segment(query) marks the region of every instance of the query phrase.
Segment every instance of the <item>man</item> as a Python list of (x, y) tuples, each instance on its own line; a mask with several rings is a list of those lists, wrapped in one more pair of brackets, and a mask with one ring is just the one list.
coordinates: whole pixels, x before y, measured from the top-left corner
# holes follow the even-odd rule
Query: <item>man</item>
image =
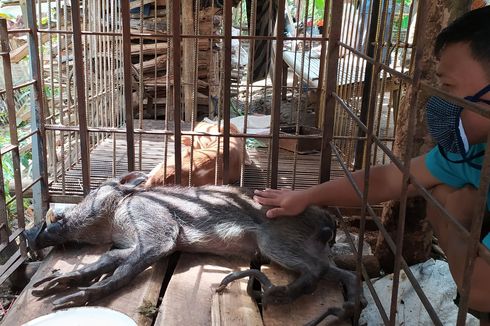
[[(422, 185), (431, 190), (434, 197), (467, 228), (471, 225), (472, 212), (478, 198), (477, 192), (487, 135), (490, 131), (490, 120), (439, 98), (433, 97), (427, 103), (427, 120), (430, 132), (439, 145), (427, 154), (412, 159), (410, 172)], [(467, 13), (455, 21), (438, 35), (435, 45), (435, 53), (439, 60), (437, 73), (442, 88), (455, 96), (462, 97), (490, 108), (490, 5)], [(337, 179), (300, 191), (274, 190), (256, 191), (255, 201), (265, 205), (278, 206), (269, 210), (267, 214), (271, 218), (283, 215), (295, 215), (309, 205), (358, 206), (360, 201), (346, 177)], [(436, 208), (429, 205), (427, 215), (447, 256), (450, 269), (458, 288), (462, 286), (464, 264), (467, 251), (467, 242), (445, 218), (441, 217)], [(399, 198), (401, 194), (402, 184), (402, 172), (392, 164), (370, 168), (368, 203), (372, 204)], [(479, 312), (483, 324), (490, 312), (490, 265), (481, 258), (477, 256), (471, 280), (471, 289), (469, 299), (469, 307)], [(484, 225), (481, 238), (484, 245), (490, 249), (490, 228)], [(358, 171), (353, 175), (359, 187), (363, 189), (364, 171)], [(487, 211), (484, 224), (489, 224), (490, 215)], [(490, 200), (487, 199), (487, 210), (490, 205)]]

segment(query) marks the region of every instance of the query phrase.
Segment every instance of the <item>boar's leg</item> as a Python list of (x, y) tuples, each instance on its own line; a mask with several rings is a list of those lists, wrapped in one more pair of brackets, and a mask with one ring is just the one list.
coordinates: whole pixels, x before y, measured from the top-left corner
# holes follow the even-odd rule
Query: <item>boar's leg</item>
[(103, 275), (104, 274), (113, 272), (134, 250), (134, 248), (129, 248), (125, 249), (115, 249), (108, 252), (101, 256), (99, 260), (78, 270), (63, 274), (61, 273), (54, 273), (51, 275), (40, 280), (34, 284), (34, 288), (44, 284), (42, 289), (36, 289), (32, 291), (32, 295), (39, 297), (45, 297), (67, 289), (74, 286), (82, 286), (89, 285), (94, 279)]
[(140, 273), (163, 257), (172, 253), (175, 249), (178, 232), (178, 228), (173, 228), (171, 233), (169, 232), (162, 235), (162, 239), (165, 235), (165, 240), (153, 242), (143, 242), (136, 246), (131, 254), (115, 269), (113, 274), (102, 280), (93, 284), (88, 287), (79, 287), (78, 291), (72, 294), (61, 297), (53, 302), (55, 309), (67, 308), (67, 307), (84, 305), (94, 301), (110, 294), (128, 284)]
[(223, 290), (229, 282), (245, 277), (251, 277), (255, 278), (261, 283), (263, 288), (262, 299), (262, 304), (284, 304), (289, 303), (301, 295), (313, 292), (322, 273), (321, 260), (317, 257), (312, 256), (307, 251), (302, 251), (300, 246), (294, 247), (289, 247), (293, 252), (289, 251), (287, 243), (283, 241), (281, 244), (275, 244), (280, 246), (282, 250), (276, 250), (273, 242), (269, 237), (267, 246), (261, 246), (261, 241), (259, 241), (259, 246), (262, 254), (268, 257), (273, 261), (288, 269), (299, 273), (301, 275), (295, 280), (286, 286), (276, 286), (272, 284), (265, 274), (257, 270), (248, 270), (231, 273), (223, 279), (217, 290), (219, 292)]
[[(258, 270), (254, 269), (250, 269), (248, 270), (233, 272), (229, 274), (222, 280), (220, 284), (216, 290), (218, 292), (222, 292), (226, 287), (230, 283), (236, 280), (247, 277), (253, 278), (258, 280), (261, 284), (264, 289), (269, 289), (274, 287), (268, 277), (262, 272)], [(249, 295), (254, 296), (254, 293), (252, 287), (249, 282), (247, 287), (247, 291)]]
[(312, 293), (315, 289), (323, 271), (323, 266), (322, 257), (319, 257), (315, 247), (309, 247), (302, 241), (297, 243), (295, 238), (276, 237), (274, 233), (264, 233), (259, 235), (258, 242), (261, 253), (269, 258), (274, 262), (290, 270), (299, 274), (298, 278), (286, 286), (275, 286), (264, 290), (262, 303), (267, 304), (284, 304), (292, 302), (295, 299), (304, 294)]
[(341, 319), (346, 319), (354, 317), (355, 301), (357, 296), (360, 296), (361, 310), (368, 304), (363, 295), (362, 290), (358, 285), (357, 279), (354, 273), (339, 268), (333, 265), (330, 265), (322, 277), (328, 280), (339, 281), (343, 284), (346, 291), (346, 295), (347, 301), (344, 303), (342, 308), (338, 307), (334, 307), (330, 308), (321, 315), (308, 323), (304, 326), (313, 326), (317, 325), (330, 315), (334, 315)]
[[(53, 303), (55, 309), (84, 305), (112, 293), (122, 287), (130, 283), (136, 276), (154, 263), (159, 259), (170, 254), (175, 250), (179, 231), (179, 225), (175, 222), (167, 221), (168, 223), (158, 232), (151, 232), (151, 236), (148, 236), (149, 232), (145, 228), (146, 224), (135, 224), (137, 227), (137, 235), (129, 248), (112, 250), (104, 255), (102, 259), (89, 266), (82, 269), (80, 273), (74, 272), (68, 274), (66, 278), (62, 276), (54, 276), (37, 283), (41, 284), (48, 282), (44, 288), (35, 294), (43, 296), (61, 291), (68, 287), (76, 287), (78, 281), (86, 284), (102, 273), (108, 273), (113, 271), (112, 275), (87, 287), (79, 287), (75, 293), (59, 297)], [(139, 211), (141, 220), (145, 220), (144, 215), (152, 213), (142, 209)]]
[(138, 255), (130, 255), (126, 261), (121, 265), (117, 267), (112, 275), (100, 281), (95, 283), (88, 287), (80, 287), (78, 291), (72, 294), (64, 296), (52, 302), (56, 309), (60, 309), (75, 306), (81, 306), (94, 301), (110, 294), (116, 290), (128, 284), (140, 273), (164, 256), (165, 255), (155, 255), (151, 256), (146, 253), (141, 253), (146, 256), (144, 258)]

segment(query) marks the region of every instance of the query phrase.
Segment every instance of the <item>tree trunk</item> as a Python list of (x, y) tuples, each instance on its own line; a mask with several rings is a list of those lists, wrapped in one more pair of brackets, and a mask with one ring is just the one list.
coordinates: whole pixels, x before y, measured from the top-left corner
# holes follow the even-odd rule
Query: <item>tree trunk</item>
[[(421, 61), (416, 69), (422, 69), (422, 80), (436, 85), (436, 59), (433, 54), (432, 46), (439, 32), (452, 21), (468, 10), (471, 1), (436, 0), (438, 1), (426, 1), (426, 8), (428, 13), (422, 40), (415, 40), (415, 42), (424, 44), (424, 53)], [(409, 265), (425, 261), (429, 258), (432, 240), (432, 230), (425, 219), (425, 201), (422, 197), (409, 198), (407, 203), (406, 220), (403, 248), (403, 256)], [(405, 149), (408, 130), (408, 120), (410, 99), (416, 91), (409, 85), (401, 101), (398, 115), (397, 128), (394, 147), (394, 154), (400, 158)], [(414, 157), (425, 153), (432, 148), (433, 144), (427, 132), (424, 119), (425, 101), (419, 99), (416, 107), (417, 111), (416, 124), (417, 128), (415, 132), (412, 153)], [(398, 200), (385, 203), (382, 215), (383, 224), (392, 238), (396, 243), (396, 232), (400, 206)], [(394, 256), (380, 232), (375, 249), (375, 254), (378, 258), (381, 266), (385, 272), (389, 273), (393, 272)]]

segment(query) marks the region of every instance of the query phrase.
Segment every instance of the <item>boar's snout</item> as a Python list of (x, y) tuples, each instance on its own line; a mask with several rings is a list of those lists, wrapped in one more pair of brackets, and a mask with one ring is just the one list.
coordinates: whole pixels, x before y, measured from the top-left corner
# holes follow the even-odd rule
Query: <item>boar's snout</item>
[(29, 229), (24, 231), (24, 235), (27, 241), (30, 248), (34, 250), (38, 250), (50, 246), (52, 246), (66, 242), (63, 236), (63, 221), (61, 220), (54, 223), (48, 224), (44, 222)]
[(24, 230), (24, 232), (23, 233), (28, 243), (28, 245), (31, 249), (36, 250), (40, 249), (37, 244), (37, 240), (41, 232), (43, 232), (46, 228), (47, 223), (45, 221), (28, 229)]

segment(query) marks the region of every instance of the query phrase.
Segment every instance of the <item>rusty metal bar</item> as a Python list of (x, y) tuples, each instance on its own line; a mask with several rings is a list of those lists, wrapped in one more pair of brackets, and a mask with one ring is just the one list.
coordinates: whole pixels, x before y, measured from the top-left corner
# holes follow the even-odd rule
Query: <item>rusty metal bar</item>
[[(369, 179), (371, 163), (371, 153), (374, 135), (373, 134), (374, 123), (379, 75), (379, 63), (380, 51), (378, 46), (378, 51), (374, 52), (374, 65), (366, 67), (365, 80), (362, 103), (361, 107), (360, 120), (367, 122), (366, 142), (360, 141), (357, 145), (355, 164), (355, 168), (360, 168), (359, 163), (362, 157), (362, 164), (364, 168), (364, 186), (363, 190), (359, 231), (358, 238), (358, 250), (362, 254), (366, 221), (366, 209), (368, 204), (369, 184)], [(360, 275), (362, 260), (362, 255), (357, 255), (358, 286), (362, 286)], [(355, 319), (357, 320), (361, 310), (360, 298), (356, 298), (355, 313)], [(373, 4), (375, 12), (378, 5), (380, 1), (374, 0)], [(372, 24), (370, 30), (370, 38), (374, 29)], [(363, 136), (360, 132), (357, 136)], [(390, 311), (392, 311), (393, 306)]]
[[(361, 106), (360, 118), (363, 123), (367, 123), (369, 106), (372, 101), (371, 98), (374, 94), (370, 92), (372, 88), (373, 78), (373, 64), (379, 64), (374, 57), (374, 62), (368, 61), (365, 70), (362, 101)], [(373, 58), (375, 54), (375, 50), (374, 43), (376, 39), (378, 17), (381, 0), (372, 0), (371, 22), (369, 28), (367, 47), (367, 56)], [(356, 169), (361, 169), (363, 166), (363, 156), (365, 153), (364, 141), (359, 141), (356, 145), (355, 161), (354, 165)], [(363, 132), (359, 131), (357, 136), (363, 137)]]
[[(22, 188), (20, 192), (22, 195), (22, 199), (24, 199), (24, 198), (23, 194), (28, 190), (35, 185), (36, 185), (37, 182), (41, 180), (41, 178), (38, 178), (24, 188)], [(7, 206), (8, 206), (13, 203), (13, 202), (17, 200), (18, 196), (16, 195), (15, 195), (11, 197), (11, 199), (6, 202)]]
[[(341, 35), (343, 5), (343, 1), (331, 1), (331, 18), (332, 20), (330, 24), (331, 28), (329, 37), (331, 41), (328, 42), (327, 57), (327, 65), (325, 87), (326, 85), (325, 108), (325, 112), (323, 116), (322, 129), (323, 129), (320, 170), (320, 182), (324, 182), (330, 179), (332, 153), (331, 140), (333, 139), (334, 127), (334, 122), (336, 103), (335, 99), (333, 96), (336, 88), (337, 82), (339, 55), (339, 43)], [(330, 5), (327, 2), (325, 6)], [(325, 28), (329, 25), (325, 24)]]
[[(300, 60), (301, 66), (299, 73), (300, 76), (298, 86), (298, 99), (296, 102), (296, 106), (295, 113), (296, 117), (295, 126), (295, 134), (298, 134), (300, 131), (300, 117), (301, 113), (302, 103), (301, 99), (303, 95), (303, 90), (304, 72), (306, 55), (307, 55), (305, 47), (303, 47), (303, 51), (301, 51), (301, 56)], [(293, 181), (291, 186), (294, 190), (296, 186), (296, 179), (297, 159), (298, 155), (297, 150), (297, 145), (296, 143), (293, 159)], [(294, 43), (294, 51), (293, 70), (296, 70), (296, 66), (298, 62), (298, 47), (296, 43)], [(305, 7), (306, 12), (304, 16), (303, 26), (307, 26), (307, 19), (309, 16), (308, 10), (309, 4), (309, 0), (306, 0)], [(302, 10), (297, 10), (297, 21), (300, 21), (300, 11)], [(298, 8), (302, 8), (301, 0), (297, 2)], [(304, 41), (306, 44), (306, 40), (310, 38), (305, 32), (306, 39)], [(294, 36), (298, 35), (298, 25)], [(306, 80), (309, 80), (309, 71), (308, 71)], [(328, 3), (325, 7), (324, 12), (328, 7)], [(295, 77), (298, 72), (294, 71)], [(313, 2), (310, 3), (314, 6)], [(323, 76), (321, 73), (319, 76)], [(326, 52), (324, 48), (323, 51)], [(308, 64), (310, 62), (308, 59)]]
[[(58, 98), (59, 104), (59, 119), (61, 124), (64, 124), (64, 111), (63, 104), (62, 69), (62, 57), (59, 52), (57, 62), (59, 90)], [(65, 133), (60, 131), (60, 136), (61, 148), (63, 149), (60, 154), (61, 172), (62, 184), (65, 185), (66, 174), (65, 157)], [(56, 0), (56, 27), (61, 29), (61, 25), (60, 4), (61, 6), (60, 0)], [(66, 35), (59, 35), (57, 39), (57, 46), (60, 52), (62, 48), (61, 41), (62, 36), (66, 37)]]
[[(487, 202), (486, 204), (490, 182), (490, 152), (486, 151), (480, 177), (480, 184), (478, 190), (478, 204), (474, 210), (474, 216), (471, 223), (470, 232), (470, 237), (468, 243), (467, 253), (465, 259), (463, 279), (463, 282), (459, 291), (461, 296), (460, 298), (458, 316), (457, 321), (457, 325), (465, 325), (467, 312), (468, 308), (469, 296), (471, 288), (471, 280), (478, 251), (478, 246), (480, 243), (480, 235), (484, 218), (487, 210)], [(490, 132), (487, 136), (487, 145), (490, 141)]]
[[(46, 113), (42, 96), (42, 82), (41, 65), (39, 51), (38, 31), (37, 30), (35, 0), (21, 0), (20, 3), (25, 21), (30, 30), (28, 37), (31, 77), (35, 82), (31, 84), (28, 82), (31, 86), (31, 99), (30, 103), (31, 107), (31, 133), (26, 136), (32, 135), (32, 175), (34, 179), (38, 175), (42, 180), (34, 185), (32, 198), (34, 210), (34, 222), (38, 223), (43, 220), (48, 209), (49, 192), (48, 185), (46, 138), (46, 132), (44, 126)], [(19, 141), (24, 141), (22, 137)]]
[[(428, 201), (432, 202), (437, 209), (449, 219), (454, 226), (456, 226), (463, 236), (469, 237), (469, 232), (461, 224), (456, 218), (446, 212), (440, 203), (434, 199), (427, 189), (420, 184), (416, 178), (411, 175), (410, 180), (411, 183), (419, 193), (421, 195)], [(404, 170), (403, 164), (386, 146), (379, 138), (373, 135), (373, 139), (377, 146), (381, 148), (385, 154), (389, 157), (393, 164), (397, 166), (400, 170)], [(363, 131), (367, 133), (367, 128), (360, 120), (357, 116), (341, 98), (335, 93), (333, 95), (343, 108)], [(484, 246), (481, 243), (479, 246), (479, 255), (486, 261), (490, 264), (490, 255)]]
[(129, 1), (121, 1), (121, 8), (122, 30), (124, 73), (124, 96), (125, 116), (127, 149), (128, 161), (128, 171), (133, 171), (135, 167), (134, 130), (132, 100), (132, 87), (131, 64), (131, 50), (130, 27), (130, 18)]
[[(141, 130), (143, 127), (143, 115), (144, 107), (143, 102), (144, 84), (143, 71), (140, 71), (141, 75), (138, 81), (138, 126)], [(143, 141), (141, 135), (138, 135), (138, 169), (141, 170), (142, 165)], [(140, 32), (143, 32), (143, 18), (144, 20), (143, 11), (144, 4), (143, 0), (140, 0), (139, 20), (140, 26)], [(140, 66), (143, 64), (143, 40), (141, 36), (138, 41), (139, 41), (139, 53), (138, 58)]]
[[(365, 282), (368, 287), (382, 319), (385, 325), (389, 323), (389, 319), (376, 291), (370, 278), (365, 268), (364, 263), (362, 263), (362, 274), (364, 278)], [(346, 238), (348, 239), (348, 243), (354, 255), (362, 254), (357, 249), (355, 245), (354, 240), (349, 232), (345, 232)], [(337, 218), (339, 222), (341, 229), (348, 230), (348, 226), (346, 224), (343, 220), (343, 217), (338, 207), (336, 207), (333, 211)], [(340, 154), (337, 149), (333, 147), (334, 154), (344, 166), (345, 170), (347, 168), (341, 159)]]
[[(132, 32), (129, 34), (130, 38), (148, 38), (165, 39), (172, 38), (174, 35), (171, 33), (162, 33), (156, 34), (140, 32)], [(203, 34), (198, 35), (188, 34), (182, 34), (179, 36), (183, 39), (208, 39), (225, 40), (225, 35)], [(276, 40), (276, 36), (263, 36), (259, 35), (255, 36), (247, 35), (239, 35), (235, 36), (232, 36), (232, 39), (243, 40), (269, 40), (271, 41)], [(319, 41), (328, 41), (328, 37), (299, 36), (291, 37), (286, 37), (285, 35), (284, 40), (288, 40)], [(81, 34), (84, 35), (117, 36), (125, 36), (120, 32), (102, 32), (81, 30)], [(73, 34), (73, 31), (66, 30), (48, 29), (39, 29), (39, 33), (54, 34)]]
[[(438, 210), (441, 214), (445, 216), (457, 229), (461, 234), (464, 237), (469, 240), (471, 236), (469, 232), (457, 219), (447, 212), (441, 204), (436, 200), (432, 196), (427, 189), (420, 185), (416, 179), (411, 175), (411, 183), (415, 186), (417, 190), (426, 200), (431, 202)], [(479, 256), (483, 259), (490, 265), (490, 252), (482, 243), (478, 243), (478, 252)]]
[[(115, 77), (117, 80), (117, 75), (111, 74), (110, 87), (113, 91), (111, 95), (111, 127), (116, 127), (117, 123), (116, 105), (116, 101), (119, 102), (119, 95), (116, 100), (115, 94), (116, 90), (116, 86)], [(116, 14), (115, 1), (111, 0), (110, 5), (111, 10), (108, 18), (111, 18), (111, 20), (107, 22), (109, 29), (109, 25), (116, 29)], [(111, 53), (110, 51), (112, 57), (115, 58), (115, 54), (117, 49), (118, 43), (115, 36), (111, 36), (110, 41)], [(112, 160), (112, 176), (116, 176), (116, 155), (113, 155)], [(115, 134), (111, 134), (113, 141), (113, 153), (116, 153), (117, 146), (117, 142)], [(116, 67), (114, 60), (110, 60), (110, 71), (115, 71)]]
[(39, 129), (34, 129), (36, 130), (33, 130), (27, 134), (23, 136), (18, 139), (19, 143), (23, 142), (25, 140), (33, 136), (34, 135), (39, 134)]
[[(42, 181), (42, 177), (38, 177), (37, 179), (33, 180), (30, 184), (23, 188), (22, 187), (21, 193), (23, 193), (23, 194), (29, 190), (29, 189), (33, 187), (38, 183)], [(13, 202), (16, 198), (16, 195), (15, 195), (7, 202), (7, 206)]]
[(0, 154), (3, 155), (14, 150), (18, 149), (19, 146), (17, 145), (7, 144), (9, 145), (4, 145), (0, 150)]
[(181, 154), (181, 76), (181, 40), (180, 19), (181, 15), (180, 10), (180, 0), (172, 0), (172, 11), (173, 19), (172, 17), (173, 49), (173, 77), (174, 81), (173, 86), (174, 120), (174, 133), (177, 141), (174, 142), (175, 172), (175, 184), (181, 184), (182, 155)]
[[(324, 79), (323, 77), (325, 73), (325, 66), (327, 55), (327, 41), (321, 41), (320, 61), (318, 86), (317, 90), (318, 96), (318, 103), (320, 103), (321, 95), (323, 87)], [(329, 1), (324, 2), (323, 21), (323, 29), (321, 35), (321, 37), (326, 39), (328, 34), (327, 29), (328, 18), (329, 12)], [(319, 105), (317, 105), (316, 109), (317, 115), (319, 112)], [(316, 119), (318, 120), (318, 116)]]
[[(240, 172), (239, 179), (240, 181), (239, 186), (242, 187), (244, 186), (245, 166), (245, 159), (240, 164)], [(243, 41), (239, 40), (238, 63), (238, 74), (240, 74), (242, 67), (241, 69), (242, 64), (246, 64), (241, 60), (242, 48), (242, 42)], [(246, 138), (244, 138), (243, 143), (240, 149), (242, 157), (246, 157), (247, 153), (246, 142)], [(243, 131), (246, 132), (248, 115), (248, 110), (246, 107), (244, 114), (244, 120)], [(240, 5), (239, 14), (240, 25), (243, 18), (243, 7), (244, 6)], [(241, 82), (237, 82), (237, 94), (239, 93), (240, 85), (241, 87)], [(239, 35), (242, 36), (244, 31), (240, 28)], [(197, 45), (197, 38), (196, 40), (196, 47)], [(247, 87), (246, 92), (249, 91)], [(247, 62), (249, 61), (247, 58)]]
[[(34, 80), (32, 80), (16, 85), (13, 86), (12, 90), (18, 90), (25, 87), (30, 86), (36, 83), (38, 81)], [(0, 90), (0, 95), (1, 95), (5, 94), (6, 90), (4, 89), (2, 90)]]
[[(149, 130), (134, 128), (134, 134), (153, 135), (172, 135), (174, 134), (173, 130), (164, 129), (160, 130)], [(97, 132), (121, 134), (125, 134), (127, 130), (114, 127), (89, 127), (86, 129), (90, 132)], [(45, 127), (46, 130), (67, 131), (77, 132), (79, 127), (75, 126), (58, 125), (48, 124)], [(311, 135), (289, 134), (283, 134), (280, 139), (322, 139), (322, 135)], [(245, 133), (235, 133), (229, 136), (231, 137), (248, 138), (254, 138), (271, 139), (272, 135)], [(212, 136), (223, 137), (225, 133), (213, 133), (189, 131), (181, 131), (181, 135), (198, 136)], [(333, 136), (333, 139), (339, 139), (356, 140), (361, 139), (365, 141), (366, 137), (362, 138), (354, 136)], [(382, 142), (385, 141), (392, 141), (395, 139), (391, 137), (382, 138), (377, 136), (376, 140), (378, 145), (385, 146)], [(6, 150), (2, 147), (2, 153), (11, 149)], [(387, 152), (390, 149), (383, 147)], [(31, 134), (23, 137), (23, 140)]]
[[(431, 318), (435, 317), (434, 321), (436, 325), (442, 325), (435, 311), (420, 285), (411, 271), (408, 265), (403, 257), (401, 257), (401, 266), (406, 274), (414, 289)], [(396, 251), (396, 245), (379, 218), (369, 203), (367, 203), (365, 207), (385, 239), (389, 249), (390, 249), (394, 255)], [(355, 192), (360, 199), (363, 198), (363, 194), (346, 165), (342, 162), (340, 154), (337, 150), (335, 144), (331, 143), (332, 148), (334, 153), (337, 157), (348, 181), (351, 183)], [(358, 251), (362, 253), (362, 247), (358, 247)]]
[(73, 44), (75, 67), (75, 73), (77, 92), (76, 91), (77, 99), (78, 112), (80, 135), (81, 158), (82, 166), (82, 182), (84, 194), (88, 194), (90, 190), (90, 163), (89, 142), (87, 126), (87, 111), (85, 94), (84, 63), (80, 19), (80, 4), (79, 0), (71, 0), (72, 13), (73, 39), (74, 44)]
[(231, 74), (232, 38), (232, 5), (231, 0), (225, 0), (224, 5), (224, 73), (223, 106), (223, 126), (224, 130), (223, 145), (223, 169), (222, 174), (223, 180), (223, 184), (229, 184), (229, 173), (230, 166), (229, 161), (230, 157), (229, 156), (230, 152), (229, 149), (230, 141), (229, 137), (230, 133), (230, 110), (231, 102), (230, 104), (231, 88)]
[[(360, 119), (356, 114), (341, 97), (337, 94), (333, 92), (333, 96), (342, 107), (356, 123), (361, 130), (366, 133), (368, 129), (367, 127)], [(392, 161), (400, 170), (403, 170), (403, 163), (394, 155), (390, 149), (386, 147), (386, 145), (382, 143), (380, 138), (374, 135), (373, 134), (373, 139), (377, 146), (381, 148), (383, 151)], [(357, 139), (366, 139), (366, 137), (360, 137)]]
[(31, 28), (19, 28), (17, 29), (10, 29), (7, 31), (9, 35), (10, 34), (25, 33), (27, 33), (31, 32)]
[(432, 94), (438, 96), (455, 104), (463, 107), (477, 113), (486, 118), (490, 118), (490, 109), (485, 105), (469, 101), (459, 97), (457, 97), (446, 92), (431, 85), (424, 81), (420, 82), (420, 89), (426, 94)]
[[(417, 113), (415, 109), (417, 106), (418, 92), (412, 92), (412, 97), (409, 104), (412, 110), (409, 110), (408, 123), (408, 131), (403, 158), (404, 162), (401, 197), (397, 230), (397, 239), (394, 265), (393, 282), (390, 315), (390, 324), (395, 326), (396, 320), (396, 308), (398, 300), (398, 291), (400, 276), (401, 259), (403, 251), (403, 243), (405, 227), (406, 213), (407, 205), (408, 189), (410, 182), (410, 170), (412, 155), (412, 149), (413, 145), (416, 119)], [(421, 40), (424, 29), (425, 31), (426, 11), (423, 0), (419, 4), (419, 26), (416, 37), (417, 39)], [(420, 42), (416, 48), (415, 59), (415, 66), (419, 68), (423, 58), (424, 44)], [(422, 69), (415, 69), (412, 87), (419, 90), (420, 83), (422, 76)], [(440, 323), (436, 315), (434, 316), (428, 311), (430, 317), (435, 324)], [(386, 9), (387, 1), (384, 5)], [(382, 28), (385, 29), (382, 23)]]
[[(8, 236), (8, 241), (0, 245), (0, 252), (2, 252), (8, 245), (10, 243), (16, 240), (17, 236), (18, 238), (24, 230), (25, 229), (17, 229)], [(1, 225), (2, 229), (6, 227), (6, 225)]]
[(2, 267), (0, 270), (0, 284), (4, 282), (27, 258), (27, 256), (21, 255), (23, 254), (19, 251), (15, 252)]
[[(0, 227), (0, 246), (6, 246), (9, 242), (10, 229), (8, 227), (8, 211), (6, 201), (5, 187), (5, 183), (3, 169), (2, 167), (0, 170), (0, 224), (5, 227)], [(3, 154), (0, 154), (0, 167), (3, 166), (2, 162), (3, 158)]]
[(279, 150), (279, 140), (280, 120), (281, 98), (282, 72), (284, 37), (284, 29), (285, 19), (284, 15), (285, 7), (285, 0), (278, 0), (276, 27), (277, 35), (274, 54), (275, 58), (273, 74), (273, 86), (271, 116), (271, 130), (272, 140), (271, 149), (272, 147), (271, 156), (271, 175), (270, 188), (277, 188), (278, 178)]
[[(8, 116), (10, 139), (10, 143), (16, 147), (12, 151), (12, 161), (14, 172), (14, 176), (16, 200), (16, 213), (19, 228), (25, 228), (25, 220), (22, 189), (22, 181), (19, 146), (15, 103), (13, 87), (12, 69), (9, 52), (10, 50), (9, 39), (7, 31), (7, 23), (5, 19), (0, 19), (0, 45), (1, 51), (6, 53), (2, 56), (4, 80), (6, 92), (5, 97), (5, 102), (8, 112)], [(20, 252), (22, 257), (26, 257), (27, 253), (25, 240), (23, 237), (20, 242)]]

